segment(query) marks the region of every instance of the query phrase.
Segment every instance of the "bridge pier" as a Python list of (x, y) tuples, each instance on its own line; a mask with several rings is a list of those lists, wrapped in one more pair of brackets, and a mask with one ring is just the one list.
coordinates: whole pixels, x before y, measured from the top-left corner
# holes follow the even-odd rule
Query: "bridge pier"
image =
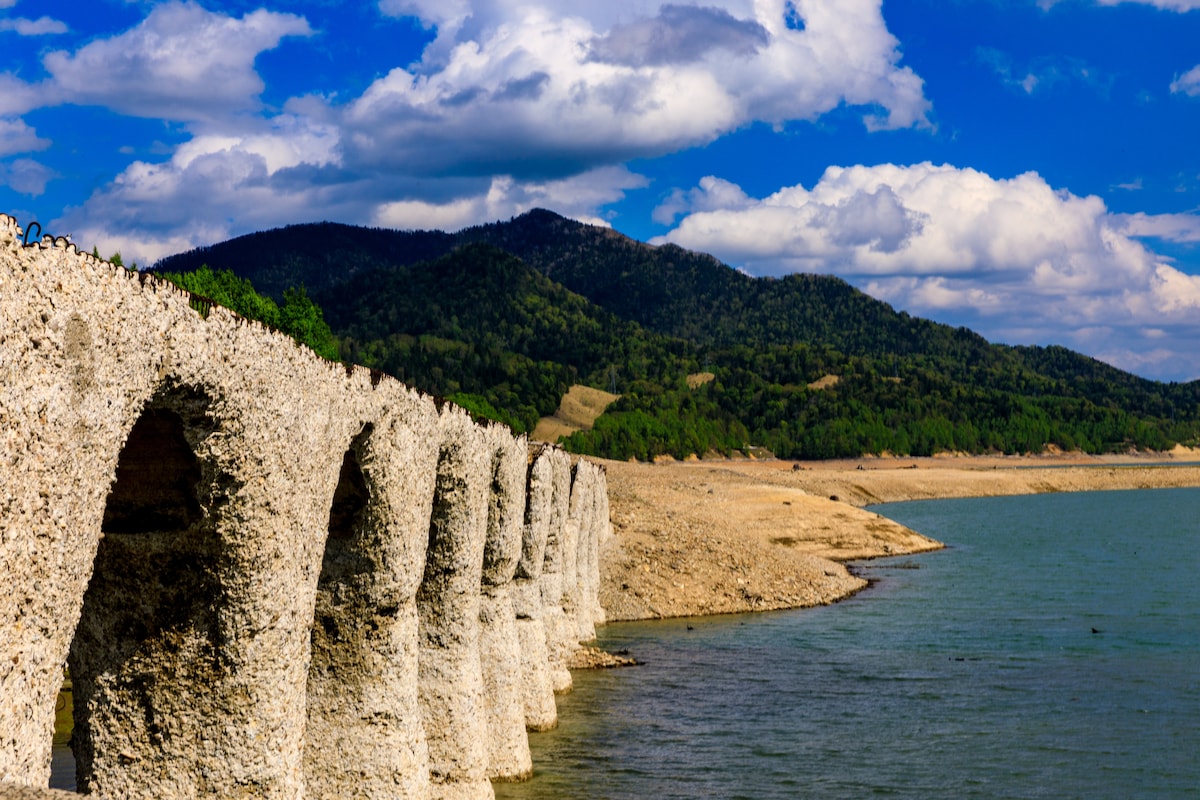
[(492, 462), (483, 431), (475, 425), (465, 411), (448, 404), (441, 409), (439, 454), (424, 576), (417, 595), (419, 615), (419, 698), (429, 750), (431, 797), (437, 800), (473, 800), (494, 796), (487, 775), (488, 760), (480, 651), (482, 566), (486, 537)]
[(581, 511), (581, 532), (577, 574), (580, 606), (577, 614), (581, 641), (590, 641), (596, 639), (596, 626), (604, 624), (606, 617), (599, 601), (599, 549), (610, 534), (606, 476), (604, 470), (594, 463), (581, 460), (577, 466), (577, 475), (581, 470), (587, 477), (587, 495)]
[[(13, 226), (0, 226), (0, 393), (0, 458), (5, 492), (0, 497), (0, 637), (0, 780), (45, 785), (50, 776), (51, 734), (64, 667), (99, 542), (106, 493), (124, 436), (128, 433), (127, 407), (142, 402), (134, 390), (127, 395), (97, 380), (97, 369), (107, 355), (91, 324), (68, 307), (55, 309), (48, 286), (21, 279), (25, 271), (39, 268), (31, 253), (19, 259), (12, 254)], [(146, 359), (133, 358), (145, 372), (152, 371)]]
[(564, 607), (568, 609), (568, 617), (574, 622), (575, 642), (593, 641), (596, 637), (594, 617), (591, 607), (591, 588), (587, 573), (592, 560), (595, 531), (593, 527), (595, 511), (596, 471), (588, 462), (580, 461), (574, 466), (570, 507), (571, 524), (576, 532), (571, 586), (564, 596)]
[(525, 437), (515, 438), (507, 428), (493, 424), (485, 431), (492, 454), (490, 501), (483, 564), (481, 610), (481, 651), (484, 705), (489, 761), (487, 776), (494, 780), (525, 780), (532, 774), (532, 764), (526, 727), (522, 691), (521, 653), (513, 601), (512, 582), (521, 553), (524, 511), (526, 499), (525, 483), (528, 446)]
[(307, 717), (304, 763), (307, 798), (383, 797), (422, 800), (429, 795), (429, 759), (418, 696), (418, 620), (416, 594), (423, 574), (437, 456), (437, 413), (430, 401), (402, 394), (385, 410), (385, 416), (364, 428), (347, 449), (330, 511), (329, 532), (316, 593), (310, 666), (307, 681)]
[(551, 679), (544, 610), (540, 586), (553, 512), (554, 472), (555, 450), (544, 446), (530, 452), (526, 486), (526, 502), (521, 553), (513, 583), (513, 602), (522, 660), (522, 694), (526, 728), (530, 731), (544, 731), (554, 728), (558, 722), (553, 683)]
[(589, 562), (588, 577), (591, 583), (591, 605), (594, 623), (598, 626), (606, 624), (607, 620), (606, 612), (600, 601), (600, 551), (614, 535), (611, 519), (610, 503), (605, 469), (596, 466), (598, 474), (594, 522), (596, 529), (594, 550)]
[(564, 610), (564, 591), (566, 572), (566, 555), (573, 541), (568, 531), (568, 522), (571, 472), (569, 455), (554, 449), (551, 453), (551, 484), (552, 488), (550, 522), (542, 574), (539, 582), (543, 608), (543, 622), (545, 626), (549, 669), (553, 691), (557, 693), (569, 692), (572, 687), (572, 678), (567, 666), (570, 657), (576, 647), (575, 632)]

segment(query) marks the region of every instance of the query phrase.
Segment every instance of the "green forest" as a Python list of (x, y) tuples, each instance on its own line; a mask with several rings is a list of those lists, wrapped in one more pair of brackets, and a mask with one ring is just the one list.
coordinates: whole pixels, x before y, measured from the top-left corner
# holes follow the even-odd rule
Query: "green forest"
[[(563, 441), (574, 452), (619, 459), (765, 448), (782, 458), (819, 459), (873, 454), (926, 455), (942, 452), (1039, 453), (1049, 446), (1094, 453), (1200, 444), (1200, 383), (1168, 384), (1145, 380), (1061, 347), (1013, 347), (991, 344), (973, 332), (908, 316), (833, 277), (813, 275), (753, 279), (709, 257), (672, 246), (652, 247), (606, 230), (536, 210), (513, 220), (454, 233), (376, 230), (323, 223), (263, 232), (166, 259), (155, 267), (186, 288), (295, 336), (323, 355), (380, 369), (407, 383), (525, 432), (554, 411), (565, 389), (577, 382), (622, 394), (591, 429)], [(687, 375), (711, 371), (716, 379), (690, 389)]]

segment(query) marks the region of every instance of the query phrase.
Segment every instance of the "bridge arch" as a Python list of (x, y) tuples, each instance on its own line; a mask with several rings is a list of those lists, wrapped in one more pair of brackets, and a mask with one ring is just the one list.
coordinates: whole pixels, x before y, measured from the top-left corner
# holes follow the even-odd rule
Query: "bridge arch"
[(187, 724), (196, 708), (211, 705), (206, 696), (229, 675), (224, 663), (218, 610), (222, 604), (222, 563), (225, 551), (214, 523), (236, 484), (207, 444), (217, 427), (211, 395), (197, 387), (167, 384), (147, 402), (124, 443), (105, 507), (100, 540), (68, 661), (74, 689), (75, 729), (72, 740), (80, 792), (123, 786), (156, 786), (166, 790), (195, 784), (198, 756), (203, 757), (202, 726)]

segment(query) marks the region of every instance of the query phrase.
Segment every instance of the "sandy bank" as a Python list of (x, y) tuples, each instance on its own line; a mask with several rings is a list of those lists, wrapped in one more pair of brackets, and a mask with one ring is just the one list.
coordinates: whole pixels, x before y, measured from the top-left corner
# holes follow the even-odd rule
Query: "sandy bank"
[(842, 561), (939, 549), (940, 544), (859, 506), (904, 500), (1030, 494), (1054, 492), (1200, 486), (1200, 464), (1200, 453), (1182, 452), (1171, 458), (1061, 456), (897, 459), (874, 458), (835, 462), (748, 461), (648, 464), (606, 462), (615, 536), (607, 545), (601, 561), (601, 601), (611, 621), (804, 607), (835, 602), (861, 589), (866, 582), (848, 572)]

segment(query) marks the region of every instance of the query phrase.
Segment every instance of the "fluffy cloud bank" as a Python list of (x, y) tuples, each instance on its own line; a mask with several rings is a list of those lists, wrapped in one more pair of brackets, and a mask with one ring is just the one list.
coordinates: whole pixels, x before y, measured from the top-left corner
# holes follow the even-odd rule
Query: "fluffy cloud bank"
[(193, 121), (225, 117), (231, 113), (255, 108), (265, 85), (253, 67), (256, 56), (277, 46), (284, 36), (311, 36), (309, 25), (302, 17), (259, 10), (238, 19), (207, 11), (196, 4), (175, 2), (156, 6), (138, 26), (115, 37), (93, 41), (73, 53), (55, 50), (42, 59), (50, 78), (45, 89), (56, 102), (103, 106), (126, 115), (159, 119)]
[[(1192, 215), (1113, 215), (1101, 200), (1052, 189), (1036, 172), (999, 180), (976, 170), (924, 163), (909, 166), (885, 165), (829, 168), (812, 189), (792, 185), (761, 199), (748, 196), (739, 187), (711, 176), (690, 192), (677, 192), (659, 211), (660, 220), (684, 216), (661, 240), (707, 252), (758, 275), (806, 271), (840, 274), (873, 295), (916, 313), (971, 326), (991, 337), (1012, 342), (1060, 342), (1083, 347), (1129, 369), (1153, 370), (1144, 348), (1129, 347), (1136, 338), (1164, 338), (1164, 329), (1186, 330), (1191, 341), (1200, 333), (1200, 277), (1183, 273), (1144, 244), (1145, 236), (1184, 243), (1200, 240), (1200, 218)], [(1200, 359), (1190, 347), (1176, 351), (1163, 345), (1152, 358), (1188, 360), (1192, 374), (1200, 375)]]
[(842, 104), (868, 107), (864, 118), (871, 127), (906, 127), (925, 124), (929, 106), (920, 77), (898, 65), (897, 41), (886, 29), (878, 0), (808, 0), (797, 5), (781, 0), (704, 5), (672, 4), (654, 10), (646, 3), (621, 4), (621, 18), (612, 3), (472, 3), (469, 11), (463, 4), (392, 0), (383, 4), (385, 11), (415, 15), (439, 32), (420, 64), (390, 71), (351, 105), (346, 116), (347, 146), (351, 159), (394, 166), (420, 164), (430, 173), (503, 174), (534, 178), (559, 177), (639, 157), (651, 157), (707, 142), (756, 120), (772, 123), (814, 119)]
[[(397, 65), (352, 97), (297, 96), (275, 114), (231, 114), (256, 110), (263, 85), (253, 60), (288, 36), (320, 38), (302, 17), (260, 10), (237, 19), (180, 1), (156, 6), (142, 23), (119, 35), (44, 56), (48, 93), (62, 102), (103, 105), (126, 115), (159, 117), (183, 123), (195, 137), (162, 163), (136, 162), (60, 221), (79, 236), (85, 228), (102, 243), (119, 238), (144, 261), (156, 258), (189, 237), (198, 243), (260, 227), (317, 218), (413, 227), (456, 227), (513, 215), (540, 203), (588, 221), (600, 221), (598, 209), (646, 182), (623, 164), (703, 144), (755, 121), (777, 124), (813, 119), (842, 106), (858, 107), (869, 128), (927, 126), (930, 109), (921, 78), (899, 63), (898, 42), (885, 26), (879, 0), (717, 0), (672, 3), (543, 0), (527, 4), (501, 0), (383, 0), (378, 6), (383, 14), (415, 18), (436, 33), (416, 64)], [(10, 114), (24, 111), (14, 98)]]

